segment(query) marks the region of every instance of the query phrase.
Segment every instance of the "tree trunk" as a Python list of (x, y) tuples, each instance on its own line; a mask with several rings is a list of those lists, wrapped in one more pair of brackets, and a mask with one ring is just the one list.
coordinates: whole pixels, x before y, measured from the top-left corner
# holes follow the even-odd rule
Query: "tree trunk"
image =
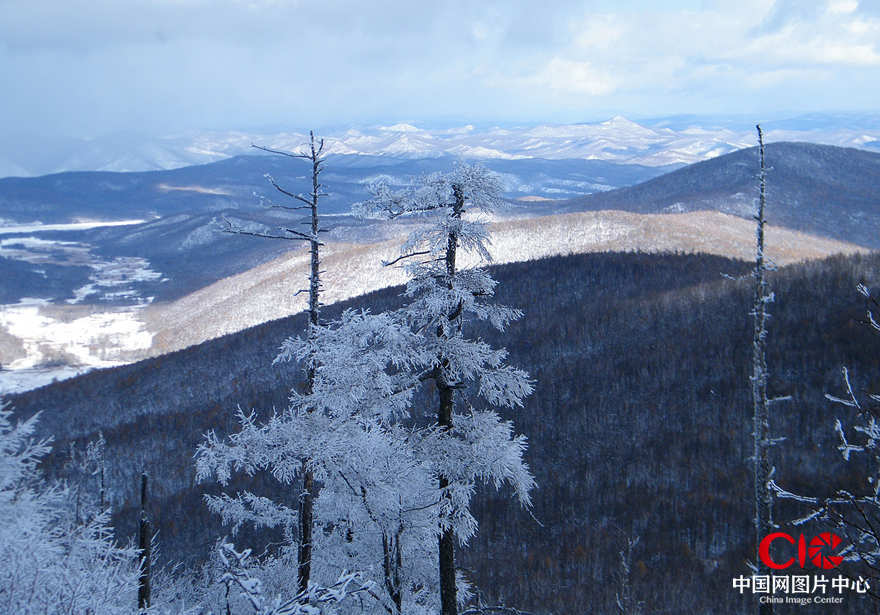
[(140, 563), (141, 568), (138, 589), (138, 608), (142, 610), (150, 607), (151, 597), (151, 525), (146, 511), (147, 497), (147, 474), (143, 472), (141, 488), (141, 508), (139, 526), (139, 535)]
[[(312, 167), (311, 226), (309, 293), (309, 337), (312, 337), (319, 322), (320, 264), (318, 233), (319, 229), (318, 204), (319, 195), (320, 151), (316, 150), (314, 134), (310, 131), (310, 143)], [(310, 579), (313, 544), (313, 512), (316, 490), (313, 472), (307, 467), (310, 460), (306, 459), (303, 463), (305, 469), (303, 477), (303, 488), (300, 498), (300, 543), (298, 553), (298, 583), (300, 592), (307, 591)], [(315, 374), (315, 365), (310, 361), (307, 373), (306, 395), (313, 393)]]
[[(766, 268), (764, 254), (764, 239), (766, 190), (766, 172), (762, 129), (757, 125), (760, 158), (759, 197), (758, 211), (756, 217), (756, 260), (754, 274), (755, 283), (753, 309), (754, 315), (752, 391), (753, 400), (754, 472), (755, 504), (756, 564), (758, 574), (767, 574), (757, 553), (757, 548), (763, 538), (772, 531), (772, 494), (768, 485), (771, 471), (769, 457), (770, 436), (767, 391), (766, 336), (767, 303), (769, 299), (768, 286), (765, 278)], [(770, 615), (773, 611), (773, 605), (758, 603), (758, 615)]]
[[(456, 578), (454, 548), (454, 529), (446, 528), (439, 538), (439, 562), (441, 605), (441, 615), (457, 615)], [(447, 382), (445, 371), (449, 360), (441, 356), (438, 371), (437, 386), (439, 395), (438, 424), (441, 428), (451, 429), (453, 424), (453, 416), (455, 383)], [(454, 284), (458, 238), (457, 233), (451, 232), (447, 238), (447, 247), (445, 257), (448, 289), (452, 289)], [(454, 199), (452, 216), (460, 219), (463, 211), (464, 201), (463, 192), (459, 186), (453, 186)], [(450, 485), (446, 476), (439, 476), (439, 486), (442, 491)], [(438, 330), (438, 336), (444, 336), (448, 333), (441, 326)], [(451, 320), (449, 325), (453, 326)]]
[(385, 586), (395, 608), (394, 615), (400, 615), (402, 612), (402, 591), (400, 577), (402, 562), (401, 537), (403, 530), (402, 524), (398, 529), (395, 537), (391, 538), (384, 532), (382, 537), (383, 545), (383, 569), (385, 580)]

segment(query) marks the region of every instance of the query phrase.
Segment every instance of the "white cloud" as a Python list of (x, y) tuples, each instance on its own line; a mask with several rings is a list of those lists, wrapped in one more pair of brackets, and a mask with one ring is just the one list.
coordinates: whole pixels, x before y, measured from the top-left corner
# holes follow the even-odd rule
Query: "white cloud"
[(189, 128), (285, 127), (300, 130), (329, 123), (348, 124), (455, 117), (461, 124), (478, 120), (584, 120), (617, 113), (641, 115), (741, 110), (757, 91), (766, 109), (810, 105), (810, 109), (861, 106), (872, 108), (880, 89), (880, 14), (873, 2), (780, 0), (669, 0), (663, 3), (634, 0), (624, 2), (565, 0), (536, 4), (525, 0), (484, 0), (480, 3), (440, 0), (428, 3), (387, 0), (361, 5), (339, 0), (306, 1), (286, 0), (11, 0), (0, 0), (0, 82), (14, 84), (13, 95), (0, 98), (0, 115), (15, 118), (18, 130), (93, 133), (137, 126), (157, 133)]
[(853, 14), (858, 8), (860, 3), (856, 0), (830, 0), (826, 9), (829, 14)]
[(603, 95), (613, 92), (616, 87), (614, 79), (608, 75), (596, 69), (589, 61), (575, 61), (562, 58), (554, 57), (537, 73), (520, 81), (520, 85), (539, 87), (546, 87), (557, 92), (564, 92), (578, 94)]

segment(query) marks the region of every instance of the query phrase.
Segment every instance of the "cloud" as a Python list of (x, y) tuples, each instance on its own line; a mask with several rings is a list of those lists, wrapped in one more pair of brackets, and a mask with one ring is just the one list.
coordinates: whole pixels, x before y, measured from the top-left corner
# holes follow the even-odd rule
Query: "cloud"
[(593, 95), (605, 95), (614, 91), (617, 85), (613, 77), (598, 70), (589, 61), (578, 61), (554, 57), (536, 72), (523, 77), (515, 77), (505, 81), (497, 80), (492, 83), (499, 85), (503, 85), (517, 89), (547, 89), (556, 95), (560, 93), (577, 96), (582, 94)]
[(641, 115), (741, 110), (757, 97), (767, 109), (809, 105), (809, 109), (875, 105), (880, 79), (880, 13), (875, 2), (775, 0), (672, 0), (662, 3), (632, 0), (561, 1), (537, 5), (526, 0), (487, 0), (477, 3), (448, 0), (421, 3), (399, 0), (378, 0), (361, 6), (339, 0), (65, 0), (0, 0), (0, 78), (13, 94), (0, 99), (0, 112), (19, 130), (87, 135), (135, 128), (159, 133), (186, 129), (280, 127), (302, 130), (311, 126), (444, 118), (465, 123), (483, 120), (570, 121), (618, 113)]
[(858, 0), (830, 0), (826, 8), (827, 12), (834, 14), (842, 14), (846, 15), (854, 13), (858, 10), (859, 4)]
[[(843, 94), (835, 97), (826, 94), (818, 104), (845, 104), (852, 83), (876, 94), (877, 86), (870, 82), (880, 64), (880, 20), (868, 13), (855, 1), (835, 0), (827, 4), (784, 0), (745, 0), (737, 3), (717, 2), (699, 10), (691, 6), (660, 10), (655, 7), (636, 12), (585, 13), (573, 18), (570, 39), (523, 74), (507, 76), (506, 86), (544, 85), (557, 96), (590, 94), (600, 99), (629, 100), (646, 95), (657, 101), (679, 102), (690, 97), (695, 104), (708, 103), (736, 108), (735, 99), (760, 93), (764, 100), (776, 100), (787, 106), (800, 91), (803, 104), (816, 105), (816, 85), (836, 84)], [(856, 97), (868, 104), (869, 97), (861, 93)], [(491, 82), (496, 85), (506, 82), (496, 77)]]

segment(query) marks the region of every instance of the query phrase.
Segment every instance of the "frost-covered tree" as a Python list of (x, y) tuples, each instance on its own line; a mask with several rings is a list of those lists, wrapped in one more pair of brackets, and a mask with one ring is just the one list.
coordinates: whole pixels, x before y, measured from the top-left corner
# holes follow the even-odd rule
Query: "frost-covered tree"
[(468, 510), (476, 481), (511, 484), (523, 505), (530, 505), (529, 493), (535, 482), (522, 458), (526, 444), (524, 436), (514, 436), (512, 425), (498, 416), (494, 407), (518, 407), (533, 388), (526, 373), (506, 364), (506, 352), (466, 335), (465, 326), (469, 319), (484, 320), (499, 330), (522, 315), (519, 311), (490, 302), (496, 283), (483, 268), (460, 268), (459, 256), (462, 251), (474, 254), (482, 262), (489, 262), (487, 222), (480, 217), (491, 212), (501, 203), (499, 182), (486, 170), (478, 165), (460, 164), (450, 173), (428, 175), (415, 187), (395, 193), (384, 182), (372, 186), (373, 198), (355, 208), (362, 215), (391, 219), (403, 217), (423, 221), (403, 245), (401, 256), (388, 264), (403, 262), (412, 276), (405, 291), (409, 301), (401, 313), (412, 330), (420, 334), (420, 347), (432, 359), (420, 378), (433, 384), (436, 395), (435, 427), (427, 438), (425, 451), (440, 490), (438, 555), (441, 608), (442, 615), (454, 615), (457, 611), (455, 554), (455, 540), (464, 543), (476, 530), (476, 522)]
[(100, 431), (98, 438), (87, 443), (84, 449), (77, 448), (74, 442), (70, 444), (69, 457), (65, 468), (68, 478), (67, 482), (73, 497), (75, 508), (75, 520), (78, 524), (81, 519), (90, 519), (96, 514), (105, 510), (107, 505), (105, 451), (107, 442)]
[[(465, 542), (477, 529), (468, 507), (477, 482), (510, 483), (525, 506), (534, 482), (522, 458), (526, 438), (514, 435), (512, 424), (496, 415), (493, 406), (516, 407), (532, 389), (526, 374), (505, 364), (506, 352), (465, 336), (463, 326), (468, 319), (484, 319), (500, 329), (520, 315), (518, 311), (488, 303), (496, 284), (483, 269), (457, 270), (456, 252), (461, 247), (488, 259), (486, 229), (480, 221), (463, 218), (466, 205), (487, 210), (497, 202), (498, 184), (479, 167), (459, 167), (452, 174), (429, 177), (419, 189), (397, 196), (377, 186), (376, 198), (402, 209), (389, 212), (391, 217), (429, 212), (428, 227), (412, 234), (404, 258), (426, 256), (408, 267), (415, 275), (406, 290), (411, 302), (401, 311), (377, 315), (348, 311), (337, 322), (313, 325), (308, 335), (287, 339), (277, 360), (298, 360), (312, 376), (310, 388), (292, 392), (290, 406), (264, 422), (240, 412), (241, 429), (224, 441), (210, 434), (196, 455), (199, 478), (213, 477), (225, 484), (234, 473), (267, 473), (285, 485), (309, 470), (322, 487), (315, 501), (316, 532), (313, 562), (317, 582), (330, 583), (344, 570), (357, 570), (374, 584), (367, 612), (456, 612), (458, 599), (467, 599), (466, 583), (455, 575), (453, 541)], [(209, 498), (209, 506), (235, 527), (243, 523), (288, 528), (296, 521), (297, 512), (274, 500), (246, 492)], [(440, 393), (439, 412), (426, 420), (412, 409), (427, 382)], [(384, 206), (376, 199), (361, 210), (381, 210)], [(458, 196), (460, 201), (444, 210), (444, 199)]]
[[(320, 293), (321, 289), (320, 248), (323, 244), (318, 236), (326, 231), (319, 226), (319, 200), (323, 193), (320, 178), (326, 158), (324, 154), (324, 139), (315, 140), (314, 131), (310, 131), (310, 140), (305, 152), (294, 153), (253, 145), (257, 149), (271, 153), (306, 160), (311, 164), (311, 192), (307, 194), (295, 193), (281, 186), (271, 175), (267, 174), (266, 178), (276, 191), (298, 203), (293, 205), (270, 203), (270, 207), (293, 211), (306, 210), (309, 216), (307, 233), (284, 225), (277, 233), (249, 230), (236, 226), (227, 219), (225, 231), (233, 233), (267, 238), (309, 242), (310, 266), (308, 293), (309, 337), (313, 339), (320, 316)], [(302, 489), (298, 498), (298, 584), (300, 591), (307, 591), (311, 573), (313, 541), (313, 508), (317, 489), (314, 476), (307, 460), (303, 460)], [(309, 360), (306, 372), (305, 390), (307, 395), (313, 389), (315, 362)]]
[(634, 594), (632, 577), (633, 557), (633, 551), (638, 544), (640, 539), (638, 536), (633, 537), (626, 534), (625, 539), (625, 545), (619, 553), (619, 560), (620, 568), (618, 572), (618, 579), (619, 589), (616, 595), (616, 601), (617, 611), (619, 615), (640, 615), (643, 611), (643, 603), (637, 600)]
[[(233, 472), (268, 473), (284, 486), (309, 470), (322, 487), (315, 501), (315, 547), (313, 553), (314, 579), (319, 583), (330, 584), (347, 570), (356, 570), (373, 583), (371, 611), (376, 606), (393, 613), (400, 612), (405, 600), (410, 607), (427, 605), (436, 585), (426, 564), (436, 541), (436, 524), (432, 520), (441, 499), (435, 489), (424, 489), (430, 482), (430, 468), (418, 458), (423, 437), (413, 428), (405, 428), (396, 422), (407, 416), (415, 386), (428, 358), (418, 349), (417, 337), (390, 314), (373, 315), (349, 310), (336, 322), (315, 326), (310, 335), (287, 339), (277, 360), (297, 360), (314, 373), (311, 391), (292, 392), (290, 406), (264, 423), (241, 413), (241, 430), (222, 442), (211, 434), (196, 453), (199, 478), (215, 477), (224, 485)], [(286, 529), (291, 543), (294, 538), (287, 529), (296, 522), (297, 512), (276, 501), (246, 492), (207, 499), (210, 507), (236, 528), (243, 523)], [(263, 562), (265, 586), (273, 586), (283, 573), (282, 561), (290, 556), (283, 550), (271, 563)]]
[(265, 595), (262, 581), (253, 575), (254, 569), (249, 550), (237, 551), (231, 543), (221, 542), (216, 551), (217, 556), (223, 566), (223, 573), (219, 580), (226, 588), (226, 612), (230, 613), (229, 596), (234, 591), (249, 606), (254, 615), (319, 615), (350, 612), (344, 602), (362, 592), (366, 593), (371, 590), (371, 584), (361, 582), (358, 574), (343, 572), (334, 583), (328, 586), (311, 585), (309, 589), (286, 599), (279, 597), (268, 599)]
[(73, 494), (62, 485), (49, 485), (40, 476), (36, 465), (50, 449), (48, 440), (34, 440), (37, 416), (17, 424), (12, 423), (10, 412), (0, 402), (0, 612), (21, 615), (38, 615), (69, 613), (131, 614), (135, 609), (138, 581), (137, 550), (118, 546), (114, 541), (106, 512), (99, 512), (78, 523), (75, 518)]
[[(756, 255), (754, 272), (754, 295), (752, 313), (754, 320), (752, 354), (752, 372), (751, 377), (753, 408), (754, 519), (754, 526), (756, 538), (755, 566), (757, 571), (763, 571), (757, 549), (762, 539), (771, 532), (773, 527), (772, 514), (773, 493), (770, 485), (771, 473), (769, 450), (773, 443), (770, 430), (769, 413), (770, 401), (767, 394), (768, 370), (766, 358), (767, 331), (766, 324), (768, 316), (767, 305), (773, 301), (774, 297), (768, 286), (766, 275), (768, 270), (764, 248), (766, 189), (765, 151), (761, 126), (757, 125), (759, 161), (760, 162), (758, 207), (755, 215), (756, 225)], [(757, 604), (760, 615), (770, 615), (773, 611), (773, 604), (762, 602)]]

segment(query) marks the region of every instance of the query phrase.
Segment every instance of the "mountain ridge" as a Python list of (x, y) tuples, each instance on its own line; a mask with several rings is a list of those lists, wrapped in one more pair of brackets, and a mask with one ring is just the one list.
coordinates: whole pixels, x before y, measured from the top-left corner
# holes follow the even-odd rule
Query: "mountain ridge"
[[(877, 249), (880, 243), (880, 154), (858, 149), (807, 143), (782, 142), (766, 144), (767, 182), (767, 220), (772, 224), (855, 243)], [(644, 213), (681, 212), (709, 209), (749, 218), (752, 214), (757, 193), (758, 148), (752, 147), (679, 169), (637, 185), (599, 193), (557, 204), (558, 208), (570, 211), (615, 209)]]

